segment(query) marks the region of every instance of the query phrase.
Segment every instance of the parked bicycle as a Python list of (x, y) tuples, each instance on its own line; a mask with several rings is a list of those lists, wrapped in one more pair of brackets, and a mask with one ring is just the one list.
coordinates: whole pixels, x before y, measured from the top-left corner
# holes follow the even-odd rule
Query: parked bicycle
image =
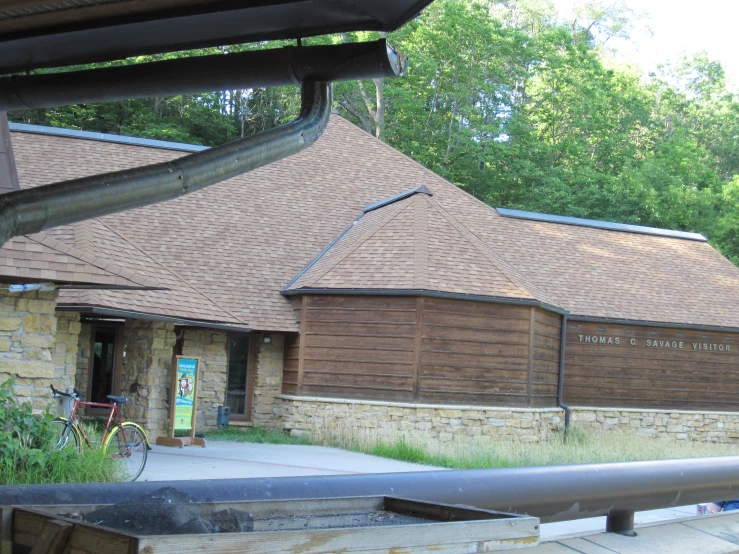
[[(60, 427), (59, 436), (56, 443), (56, 448), (60, 450), (69, 447), (74, 447), (76, 451), (80, 453), (82, 440), (92, 449), (92, 445), (76, 417), (77, 406), (86, 406), (111, 409), (100, 441), (100, 446), (114, 459), (119, 461), (122, 473), (127, 480), (134, 481), (139, 477), (145, 466), (150, 447), (144, 429), (134, 422), (122, 421), (119, 412), (117, 405), (127, 403), (127, 397), (108, 395), (107, 398), (113, 402), (109, 404), (82, 401), (78, 392), (67, 393), (56, 389), (51, 384), (52, 398), (59, 396), (69, 398), (74, 401), (69, 417), (58, 417), (52, 422)], [(111, 422), (116, 425), (111, 428)]]

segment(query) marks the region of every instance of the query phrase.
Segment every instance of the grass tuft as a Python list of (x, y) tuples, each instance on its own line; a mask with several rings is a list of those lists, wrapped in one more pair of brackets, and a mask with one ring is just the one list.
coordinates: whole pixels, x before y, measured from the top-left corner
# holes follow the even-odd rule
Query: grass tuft
[(206, 440), (237, 442), (272, 444), (301, 445), (308, 445), (313, 444), (307, 436), (292, 436), (288, 434), (258, 427), (247, 427), (242, 429), (235, 427), (226, 427), (226, 428), (207, 431), (204, 433)]

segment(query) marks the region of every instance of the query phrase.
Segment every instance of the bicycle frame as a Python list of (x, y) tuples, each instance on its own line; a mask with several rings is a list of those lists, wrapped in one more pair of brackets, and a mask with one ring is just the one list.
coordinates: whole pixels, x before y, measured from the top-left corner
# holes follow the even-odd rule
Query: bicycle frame
[[(114, 402), (110, 404), (91, 402), (83, 402), (74, 397), (74, 403), (71, 411), (69, 417), (70, 422), (74, 425), (79, 433), (85, 441), (88, 446), (92, 448), (92, 445), (85, 433), (83, 428), (79, 424), (75, 417), (78, 405), (103, 408), (109, 408), (110, 411), (103, 434), (100, 441), (101, 446), (105, 444), (105, 441), (111, 429), (111, 425), (114, 415), (117, 427), (122, 427), (122, 421), (116, 403)], [(125, 441), (125, 430), (121, 429), (124, 439)]]

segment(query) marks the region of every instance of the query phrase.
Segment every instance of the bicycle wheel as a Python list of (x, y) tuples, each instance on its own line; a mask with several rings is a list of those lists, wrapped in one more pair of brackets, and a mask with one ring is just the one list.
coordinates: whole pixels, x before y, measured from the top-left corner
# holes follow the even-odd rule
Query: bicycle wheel
[(61, 450), (68, 448), (74, 448), (75, 451), (79, 453), (81, 447), (79, 434), (72, 423), (67, 419), (58, 417), (53, 420), (52, 424), (54, 429), (58, 429), (59, 430), (54, 432), (57, 437), (55, 444), (56, 449)]
[(141, 430), (137, 425), (130, 423), (124, 423), (120, 426), (115, 428), (108, 437), (104, 446), (106, 452), (114, 459), (118, 461), (120, 470), (124, 479), (131, 481), (136, 480), (144, 469), (147, 460), (148, 450), (145, 437)]

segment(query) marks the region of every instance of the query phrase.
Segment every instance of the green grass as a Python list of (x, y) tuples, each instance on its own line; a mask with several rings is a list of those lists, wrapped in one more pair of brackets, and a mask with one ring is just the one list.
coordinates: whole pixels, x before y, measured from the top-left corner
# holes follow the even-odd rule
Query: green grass
[(311, 437), (305, 435), (295, 436), (257, 427), (243, 429), (229, 427), (205, 432), (206, 439), (237, 442), (304, 445), (311, 444), (334, 447), (402, 461), (438, 467), (460, 469), (476, 469), (651, 460), (716, 456), (739, 455), (739, 446), (704, 442), (664, 440), (643, 437), (632, 433), (598, 432), (571, 429), (567, 440), (559, 433), (551, 441), (531, 442), (495, 440), (484, 437), (472, 437), (466, 442), (446, 443), (403, 436), (391, 436), (368, 429), (345, 427), (334, 428), (326, 427)]
[(292, 436), (287, 434), (258, 427), (249, 427), (241, 429), (234, 427), (225, 427), (227, 428), (207, 431), (204, 433), (206, 440), (237, 442), (272, 444), (303, 445), (313, 444), (308, 437), (302, 436)]
[(635, 461), (716, 456), (739, 455), (739, 446), (735, 445), (685, 441), (662, 440), (638, 436), (632, 433), (598, 433), (572, 429), (566, 441), (561, 434), (549, 441), (531, 442), (492, 440), (485, 437), (473, 437), (464, 442), (447, 443), (404, 437), (390, 437), (365, 429), (323, 429), (320, 435), (313, 435), (314, 444), (338, 447), (353, 451), (409, 462), (445, 468), (471, 469), (559, 465), (610, 462)]

